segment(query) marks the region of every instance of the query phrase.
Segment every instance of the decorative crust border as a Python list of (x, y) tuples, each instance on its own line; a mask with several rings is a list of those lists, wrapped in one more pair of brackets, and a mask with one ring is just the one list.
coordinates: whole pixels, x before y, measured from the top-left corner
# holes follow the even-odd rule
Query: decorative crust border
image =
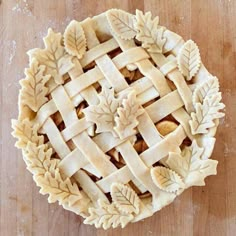
[[(217, 122), (224, 114), (218, 111), (225, 107), (221, 102), (218, 79), (210, 75), (205, 80), (198, 83), (194, 90), (192, 99), (193, 109), (189, 108), (191, 119), (189, 123), (193, 139), (190, 147), (184, 148), (182, 152), (169, 153), (168, 157), (161, 160), (163, 167), (154, 167), (150, 168), (151, 177), (157, 188), (171, 194), (168, 200), (160, 207), (154, 207), (146, 200), (140, 200), (136, 193), (127, 185), (116, 183), (112, 184), (110, 192), (112, 199), (112, 203), (100, 200), (95, 207), (89, 197), (81, 190), (72, 178), (68, 178), (61, 173), (59, 167), (60, 160), (52, 158), (53, 150), (44, 141), (44, 137), (38, 134), (38, 125), (31, 121), (37, 111), (47, 100), (47, 95), (51, 89), (45, 85), (49, 83), (52, 87), (64, 83), (63, 73), (74, 67), (73, 58), (81, 59), (86, 51), (86, 37), (80, 23), (73, 20), (67, 27), (63, 36), (59, 33), (54, 33), (50, 28), (46, 39), (44, 37), (45, 49), (34, 49), (29, 51), (30, 61), (30, 68), (25, 70), (26, 78), (20, 81), (22, 87), (19, 97), (19, 108), (20, 112), (18, 120), (12, 120), (13, 136), (17, 138), (16, 147), (22, 149), (24, 160), (42, 194), (49, 194), (49, 203), (58, 201), (63, 207), (85, 217), (85, 223), (106, 229), (110, 227), (125, 226), (128, 222), (137, 221), (151, 215), (162, 207), (170, 202), (185, 189), (191, 186), (203, 186), (205, 177), (216, 174), (217, 161), (208, 159), (213, 149), (215, 141), (213, 137), (217, 126)], [(113, 9), (105, 13), (111, 31), (114, 37), (124, 40), (138, 40), (144, 49), (148, 50), (154, 62), (158, 55), (171, 50), (176, 54), (175, 49), (171, 48), (173, 43), (178, 50), (177, 64), (179, 70), (187, 81), (198, 77), (199, 71), (205, 69), (201, 63), (199, 50), (196, 44), (189, 40), (179, 47), (177, 41), (182, 42), (177, 35), (160, 26), (158, 17), (153, 19), (150, 12), (144, 14), (137, 9), (135, 16), (121, 10)], [(115, 119), (117, 125), (113, 130), (121, 138), (125, 138), (126, 131), (122, 119), (124, 108), (133, 102), (135, 94), (131, 92), (123, 102), (123, 107), (119, 108), (118, 115)], [(137, 125), (136, 117), (143, 112), (137, 105), (132, 113), (135, 124), (130, 121), (130, 131)], [(89, 114), (89, 109), (84, 113), (90, 121), (94, 120)], [(134, 69), (136, 65), (128, 65)], [(118, 107), (119, 103), (114, 101)]]

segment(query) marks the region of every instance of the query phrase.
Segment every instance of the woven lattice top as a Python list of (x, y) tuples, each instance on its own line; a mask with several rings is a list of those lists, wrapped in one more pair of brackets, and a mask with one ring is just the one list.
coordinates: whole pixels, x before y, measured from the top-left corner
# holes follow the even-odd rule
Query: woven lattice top
[(138, 10), (135, 15), (114, 9), (95, 17), (86, 19), (82, 22), (72, 21), (66, 29), (64, 35), (48, 30), (48, 35), (44, 38), (45, 48), (29, 50), (30, 66), (25, 72), (26, 78), (21, 81), (22, 87), (19, 98), (19, 117), (17, 121), (13, 121), (14, 135), (18, 138), (17, 147), (22, 148), (27, 168), (33, 173), (34, 179), (42, 194), (49, 194), (49, 202), (57, 201), (65, 208), (85, 217), (85, 223), (93, 224), (97, 227), (124, 226), (129, 222), (138, 221), (151, 215), (174, 200), (185, 189), (194, 185), (204, 185), (204, 178), (209, 175), (216, 174), (217, 161), (209, 159), (213, 150), (218, 119), (224, 115), (219, 110), (224, 108), (219, 91), (218, 79), (209, 74), (201, 62), (198, 46), (191, 40), (186, 42), (178, 35), (159, 25), (158, 17), (152, 19), (151, 13), (144, 14)]

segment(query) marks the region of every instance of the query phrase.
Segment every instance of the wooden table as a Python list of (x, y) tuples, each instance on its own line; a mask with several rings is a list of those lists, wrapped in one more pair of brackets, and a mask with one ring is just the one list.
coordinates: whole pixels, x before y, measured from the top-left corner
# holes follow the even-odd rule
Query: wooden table
[[(2, 0), (0, 7), (0, 55), (1, 101), (1, 128), (0, 192), (1, 206), (0, 211), (1, 223), (0, 227), (2, 236), (23, 235), (37, 235), (41, 236), (52, 235), (137, 235), (169, 235), (182, 236), (199, 235), (210, 235), (214, 236), (235, 235), (236, 225), (236, 112), (236, 0), (169, 0), (165, 1), (149, 0), (118, 0), (114, 1), (76, 0), (23, 0), (19, 1), (13, 0)], [(159, 15), (162, 24), (181, 35), (186, 39), (192, 38), (199, 46), (202, 60), (211, 73), (219, 77), (224, 101), (227, 107), (226, 116), (221, 122), (217, 135), (217, 142), (212, 158), (219, 160), (218, 175), (207, 178), (206, 187), (195, 187), (186, 191), (169, 206), (157, 213), (152, 217), (136, 224), (131, 224), (124, 230), (119, 229), (106, 231), (82, 224), (82, 219), (74, 214), (64, 210), (56, 204), (48, 204), (46, 198), (38, 193), (39, 189), (34, 184), (30, 173), (25, 170), (25, 165), (21, 157), (21, 152), (14, 148), (15, 141), (11, 135), (11, 130), (10, 120), (17, 117), (17, 99), (19, 87), (18, 81), (24, 76), (23, 70), (27, 65), (28, 60), (25, 52), (31, 48), (43, 46), (42, 36), (46, 34), (48, 26), (62, 32), (67, 24), (72, 19), (81, 20), (88, 16), (96, 15), (110, 8), (122, 8), (133, 13), (136, 8), (146, 11), (151, 10), (154, 15)]]

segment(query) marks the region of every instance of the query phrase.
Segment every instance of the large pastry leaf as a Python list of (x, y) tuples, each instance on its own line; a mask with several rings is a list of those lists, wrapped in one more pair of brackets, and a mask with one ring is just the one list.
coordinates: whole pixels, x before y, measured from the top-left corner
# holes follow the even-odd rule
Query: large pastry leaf
[(211, 128), (215, 126), (214, 120), (218, 118), (224, 117), (224, 113), (218, 111), (224, 108), (226, 106), (222, 103), (220, 103), (221, 99), (221, 93), (217, 93), (213, 95), (204, 99), (203, 104), (197, 103), (196, 103), (195, 107), (196, 111), (195, 113), (191, 113), (191, 118), (193, 118), (189, 121), (192, 133), (192, 134), (207, 133), (209, 128)]
[(102, 227), (105, 229), (107, 229), (111, 227), (115, 228), (121, 225), (122, 229), (123, 228), (135, 217), (131, 214), (129, 214), (122, 212), (121, 212), (116, 208), (114, 204), (109, 204), (98, 200), (99, 206), (98, 208), (89, 208), (89, 215), (84, 221), (85, 224), (96, 225), (94, 226), (98, 228)]
[(165, 29), (164, 28), (159, 26), (159, 18), (155, 17), (152, 21), (151, 17), (152, 18), (151, 12), (146, 12), (148, 13), (142, 14), (144, 13), (136, 9), (136, 25), (137, 33), (136, 38), (140, 41), (142, 42), (142, 47), (146, 48), (150, 53), (162, 53), (162, 49), (166, 41), (166, 37), (165, 39), (163, 35)]
[(71, 60), (72, 60), (72, 57), (66, 53), (65, 49), (62, 45), (62, 37), (61, 33), (57, 33), (53, 32), (53, 30), (49, 28), (48, 30), (48, 34), (44, 39), (45, 49), (38, 49), (38, 48), (28, 51), (28, 54), (30, 57), (31, 62), (34, 58), (38, 61), (40, 65), (45, 65), (46, 67), (46, 74), (51, 75), (57, 84), (61, 84), (64, 82), (63, 75), (67, 72), (72, 68), (74, 67), (74, 65)]
[(59, 160), (57, 159), (50, 159), (52, 154), (52, 149), (47, 147), (47, 145), (43, 145), (37, 146), (33, 143), (29, 142), (26, 148), (26, 150), (24, 154), (25, 156), (24, 158), (27, 164), (27, 168), (32, 174), (37, 175), (44, 175), (46, 171), (47, 172), (50, 172), (54, 174), (56, 169), (59, 162)]
[(30, 65), (30, 68), (29, 68), (25, 70), (26, 78), (20, 81), (22, 88), (21, 94), (21, 98), (20, 98), (22, 103), (27, 105), (36, 113), (39, 109), (48, 99), (46, 96), (48, 89), (45, 85), (48, 80), (50, 79), (50, 75), (44, 75), (45, 67), (44, 65), (39, 65), (37, 61), (33, 60)]
[(111, 28), (114, 33), (121, 38), (126, 40), (134, 38), (136, 34), (136, 31), (134, 25), (134, 21), (135, 19), (133, 15), (121, 10), (116, 9), (112, 9), (107, 12), (107, 18)]
[(192, 161), (193, 163), (196, 159), (200, 159), (202, 154), (204, 150), (198, 146), (195, 140), (193, 140), (192, 145), (189, 147), (185, 147), (185, 148), (182, 153), (183, 154), (175, 153), (170, 153), (168, 158), (166, 162), (168, 166), (169, 167), (173, 170), (179, 174), (184, 178), (188, 175), (191, 170), (192, 166)]
[(43, 144), (44, 139), (43, 136), (38, 136), (37, 132), (38, 126), (33, 124), (27, 119), (21, 121), (13, 121), (12, 125), (14, 129), (13, 136), (19, 139), (15, 146), (22, 148), (24, 152), (24, 159), (27, 165), (27, 168), (33, 173), (33, 177), (38, 186), (42, 187), (40, 191), (43, 194), (49, 194), (49, 202), (59, 201), (60, 204), (67, 204), (71, 206), (78, 200), (80, 199), (80, 192), (77, 185), (74, 183), (73, 185), (69, 178), (63, 180), (59, 172), (59, 169), (56, 169), (59, 161), (55, 159), (51, 159), (52, 149), (48, 149), (47, 145)]
[(71, 207), (76, 201), (80, 200), (81, 196), (79, 189), (76, 183), (72, 183), (70, 179), (71, 178), (65, 178), (67, 179), (63, 180), (59, 171), (59, 169), (55, 169), (55, 175), (53, 175), (50, 171), (46, 172), (44, 176), (38, 175), (34, 176), (34, 179), (38, 186), (41, 187), (40, 192), (41, 194), (46, 195), (44, 194), (49, 194), (49, 198), (48, 199), (49, 203), (53, 203), (59, 200), (59, 204), (67, 204)]
[(195, 76), (198, 71), (200, 67), (201, 62), (200, 55), (198, 47), (192, 40), (189, 40), (185, 42), (185, 43), (180, 50), (180, 51), (177, 58), (178, 67), (181, 73), (185, 76), (186, 80), (191, 80), (193, 76)]
[(159, 188), (168, 192), (172, 192), (174, 193), (178, 191), (180, 189), (184, 187), (184, 184), (180, 176), (174, 171), (168, 168), (164, 167), (159, 167), (159, 166), (151, 169), (151, 176), (153, 180), (153, 181)]
[(74, 20), (70, 22), (70, 23), (67, 27), (64, 34), (64, 40), (65, 48), (68, 53), (73, 56), (75, 56), (79, 59), (81, 59), (84, 54), (86, 50), (86, 40), (83, 29), (80, 24), (80, 23)]
[(37, 132), (38, 130), (38, 124), (34, 125), (27, 119), (23, 119), (25, 120), (12, 120), (12, 127), (14, 131), (12, 133), (13, 136), (18, 139), (18, 140), (15, 145), (19, 148), (25, 149), (29, 141), (36, 144), (37, 146), (43, 144), (44, 140), (43, 136), (39, 136)]
[(217, 78), (212, 76), (210, 76), (210, 77), (196, 88), (193, 94), (193, 103), (195, 107), (196, 112), (191, 113), (191, 115), (192, 119), (189, 121), (192, 133), (195, 134), (203, 133), (207, 133), (209, 128), (211, 128), (215, 126), (215, 122), (214, 121), (215, 119), (223, 117), (224, 115), (223, 113), (218, 111), (225, 107), (223, 103), (219, 102), (221, 101), (221, 94), (219, 91), (219, 83)]
[(139, 198), (135, 192), (129, 187), (119, 183), (113, 183), (111, 187), (111, 195), (113, 202), (118, 209), (122, 212), (127, 213), (131, 213), (135, 212), (137, 215), (139, 212), (139, 206), (140, 202)]
[(216, 173), (216, 167), (218, 162), (210, 159), (204, 160), (201, 159), (203, 152), (203, 148), (200, 148), (197, 144), (195, 139), (190, 147), (186, 147), (181, 154), (177, 153), (170, 153), (168, 158), (166, 162), (169, 168), (173, 170), (183, 177), (183, 180), (186, 186), (186, 187), (195, 186), (200, 186), (205, 185), (204, 179), (208, 176), (211, 175), (215, 175)]
[(105, 132), (109, 131), (114, 133), (113, 127), (114, 123), (114, 115), (119, 105), (119, 104), (118, 100), (114, 97), (114, 89), (109, 89), (105, 87), (103, 87), (102, 91), (99, 95), (100, 104), (96, 105), (91, 105), (87, 108), (83, 110), (87, 120), (96, 123), (97, 127), (97, 128), (96, 132), (100, 133), (101, 132)]
[(117, 117), (115, 117), (115, 121), (116, 125), (114, 129), (117, 133), (121, 139), (123, 139), (132, 135), (136, 133), (135, 132), (134, 128), (138, 125), (138, 122), (137, 117), (141, 115), (144, 111), (144, 110), (140, 108), (140, 106), (137, 101), (136, 97), (136, 93), (133, 91), (128, 94), (127, 99), (123, 99), (122, 102), (122, 107), (117, 108)]
[(193, 93), (193, 104), (200, 103), (202, 104), (205, 98), (208, 97), (209, 97), (219, 92), (219, 82), (217, 78), (217, 77), (210, 76), (210, 78), (205, 81), (196, 88)]

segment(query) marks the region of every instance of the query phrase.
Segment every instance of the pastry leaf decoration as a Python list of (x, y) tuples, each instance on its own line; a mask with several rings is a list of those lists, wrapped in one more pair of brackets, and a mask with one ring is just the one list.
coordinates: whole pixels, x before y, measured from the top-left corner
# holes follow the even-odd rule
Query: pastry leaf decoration
[(65, 49), (69, 55), (75, 56), (79, 59), (81, 59), (84, 54), (86, 50), (86, 40), (83, 29), (80, 24), (80, 23), (74, 20), (70, 22), (70, 23), (67, 27), (64, 34), (64, 39)]
[(164, 28), (159, 26), (159, 17), (155, 17), (154, 19), (150, 19), (152, 18), (151, 12), (146, 12), (148, 13), (142, 14), (144, 13), (136, 9), (136, 24), (135, 24), (137, 32), (136, 36), (137, 40), (141, 41), (142, 43), (142, 47), (144, 47), (148, 52), (153, 53), (162, 53), (162, 50), (166, 40), (163, 35), (165, 29)]
[(107, 18), (110, 26), (112, 30), (115, 34), (121, 38), (126, 40), (134, 38), (136, 34), (136, 31), (134, 25), (134, 21), (135, 19), (133, 15), (121, 10), (116, 9), (112, 9), (107, 12)]
[(192, 144), (190, 147), (186, 147), (182, 152), (181, 154), (177, 153), (170, 153), (166, 163), (170, 169), (174, 170), (176, 172), (182, 177), (184, 182), (186, 186), (186, 188), (192, 186), (201, 186), (205, 185), (204, 179), (208, 176), (211, 175), (215, 175), (216, 173), (217, 162), (218, 161), (209, 159), (205, 160), (201, 159), (203, 152), (203, 148), (200, 148), (197, 144), (195, 140), (193, 140)]
[(96, 123), (97, 127), (96, 133), (105, 132), (112, 132), (115, 137), (119, 136), (121, 140), (122, 139), (126, 138), (134, 134), (135, 132), (134, 128), (138, 125), (137, 117), (143, 113), (143, 109), (141, 109), (137, 101), (135, 92), (132, 90), (126, 95), (120, 96), (119, 99), (114, 97), (114, 89), (110, 89), (106, 87), (103, 87), (102, 92), (98, 96), (100, 101), (98, 105), (91, 105), (83, 110), (87, 120)]
[(87, 108), (82, 111), (86, 114), (86, 119), (89, 121), (96, 123), (97, 127), (96, 133), (97, 132), (105, 132), (109, 131), (113, 132), (114, 120), (114, 115), (119, 105), (119, 101), (115, 98), (114, 97), (114, 89), (110, 89), (106, 87), (103, 87), (102, 92), (98, 95), (100, 102), (98, 105), (91, 105)]
[(180, 189), (184, 188), (184, 184), (181, 177), (174, 171), (168, 168), (159, 166), (151, 169), (151, 176), (153, 180), (153, 181), (159, 188), (168, 192), (175, 193)]
[(129, 187), (122, 184), (117, 183), (113, 183), (111, 187), (111, 196), (114, 203), (117, 208), (118, 209), (122, 212), (127, 213), (133, 213), (133, 212), (137, 214), (139, 213), (139, 208), (140, 200), (135, 192)]
[(111, 191), (112, 202), (111, 204), (98, 200), (98, 208), (89, 208), (89, 216), (85, 219), (84, 223), (92, 225), (94, 224), (97, 228), (102, 227), (105, 229), (107, 229), (111, 227), (115, 228), (119, 226), (120, 224), (123, 229), (134, 217), (134, 214), (138, 214), (139, 210), (140, 200), (134, 190), (128, 186), (118, 183), (113, 183), (111, 187)]
[(224, 115), (224, 113), (219, 112), (219, 110), (224, 108), (224, 104), (220, 103), (221, 99), (221, 94), (217, 94), (210, 97), (211, 98), (206, 98), (203, 103), (204, 104), (197, 103), (196, 106), (196, 113), (192, 113), (191, 116), (192, 120), (190, 120), (190, 124), (192, 133), (194, 134), (203, 133), (207, 133), (209, 128), (214, 127), (215, 125), (214, 120), (218, 118), (222, 118)]
[(34, 176), (34, 179), (38, 186), (41, 187), (40, 192), (41, 194), (46, 195), (44, 194), (49, 194), (49, 198), (48, 199), (49, 203), (53, 203), (59, 200), (59, 204), (67, 204), (71, 206), (76, 203), (76, 201), (80, 200), (81, 196), (81, 194), (78, 187), (76, 183), (72, 183), (69, 177), (64, 180), (63, 179), (58, 169), (55, 170), (55, 175), (48, 171), (42, 176), (38, 175)]
[(210, 76), (210, 78), (203, 83), (201, 84), (194, 90), (193, 95), (193, 102), (194, 104), (199, 103), (203, 103), (204, 99), (218, 93), (219, 91), (219, 82), (217, 78), (217, 77)]
[(127, 99), (123, 99), (122, 104), (122, 106), (117, 109), (117, 117), (115, 117), (115, 121), (116, 125), (114, 129), (117, 133), (121, 139), (123, 139), (131, 135), (135, 134), (135, 130), (134, 129), (138, 124), (138, 122), (137, 117), (143, 113), (144, 111), (145, 110), (141, 109), (136, 99), (136, 94), (133, 90), (132, 92), (128, 94)]
[(131, 214), (121, 212), (116, 208), (114, 204), (110, 204), (103, 202), (100, 200), (98, 200), (99, 207), (97, 208), (89, 208), (89, 215), (84, 221), (85, 224), (95, 225), (96, 228), (104, 227), (102, 228), (107, 229), (111, 227), (115, 228), (121, 225), (122, 229), (123, 228), (135, 217)]
[(187, 40), (180, 50), (179, 55), (178, 53), (177, 61), (178, 67), (180, 71), (188, 81), (192, 79), (192, 77), (196, 75), (200, 67), (201, 61), (200, 55), (198, 47), (192, 40)]
[(126, 40), (130, 40), (136, 37), (142, 44), (143, 48), (147, 49), (148, 52), (153, 53), (162, 53), (163, 47), (167, 40), (164, 36), (164, 32), (165, 28), (160, 26), (159, 25), (159, 17), (152, 18), (151, 12), (143, 13), (142, 11), (136, 10), (136, 16), (134, 16), (121, 10), (113, 9), (107, 12), (107, 18), (112, 31), (116, 35), (122, 39)]
[(39, 136), (37, 132), (38, 130), (38, 125), (34, 125), (28, 120), (30, 119), (25, 119), (22, 121), (16, 120), (12, 120), (12, 127), (14, 131), (12, 133), (13, 137), (17, 138), (18, 140), (15, 145), (16, 147), (20, 148), (25, 149), (29, 141), (37, 145), (38, 146), (42, 144), (43, 144), (44, 140), (43, 136)]
[(51, 29), (48, 30), (48, 34), (44, 39), (45, 49), (34, 49), (27, 52), (30, 57), (31, 62), (34, 58), (38, 61), (40, 65), (42, 65), (46, 66), (46, 73), (47, 75), (51, 75), (57, 84), (61, 84), (64, 82), (63, 75), (67, 72), (74, 67), (74, 65), (71, 60), (73, 59), (69, 56), (62, 45), (62, 37), (61, 33), (56, 33)]
[(45, 70), (45, 66), (43, 65), (39, 65), (37, 61), (33, 60), (30, 65), (30, 68), (29, 68), (25, 70), (26, 78), (20, 81), (21, 87), (22, 85), (21, 99), (22, 103), (29, 106), (29, 108), (35, 112), (37, 112), (42, 105), (49, 100), (46, 96), (48, 91), (48, 89), (45, 85), (50, 78), (50, 75), (44, 75)]
[[(224, 104), (220, 102), (221, 100), (221, 94), (219, 91), (218, 81), (216, 77), (212, 77), (207, 81), (203, 82), (203, 84), (198, 87), (194, 92), (193, 101), (195, 106), (196, 112), (191, 113), (191, 118), (193, 118), (189, 121), (192, 133), (195, 134), (203, 133), (207, 133), (209, 128), (214, 127), (215, 125), (214, 120), (218, 118), (224, 117), (224, 113), (218, 111), (224, 108), (225, 106)], [(216, 82), (211, 81), (214, 79)], [(198, 101), (197, 103), (195, 102)]]
[(55, 168), (56, 170), (58, 163), (59, 165), (59, 160), (57, 159), (50, 159), (52, 154), (52, 149), (47, 147), (48, 146), (44, 145), (36, 146), (34, 143), (30, 142), (29, 142), (26, 149), (25, 156), (25, 160), (27, 164), (27, 169), (34, 175), (44, 175), (46, 171), (47, 172), (55, 173)]
[(38, 125), (34, 125), (27, 119), (23, 119), (25, 120), (19, 121), (12, 120), (12, 126), (14, 130), (12, 134), (14, 137), (18, 138), (18, 143), (17, 141), (16, 146), (23, 149), (24, 159), (28, 169), (33, 175), (33, 177), (37, 185), (41, 187), (41, 193), (45, 194), (49, 194), (49, 202), (59, 201), (59, 204), (66, 204), (72, 206), (75, 202), (81, 198), (80, 192), (76, 183), (72, 183), (70, 179), (68, 178), (64, 180), (61, 175), (59, 171), (58, 166), (59, 160), (55, 159), (51, 159), (52, 149), (47, 146), (44, 142), (43, 136), (39, 136), (37, 132), (38, 130)]

